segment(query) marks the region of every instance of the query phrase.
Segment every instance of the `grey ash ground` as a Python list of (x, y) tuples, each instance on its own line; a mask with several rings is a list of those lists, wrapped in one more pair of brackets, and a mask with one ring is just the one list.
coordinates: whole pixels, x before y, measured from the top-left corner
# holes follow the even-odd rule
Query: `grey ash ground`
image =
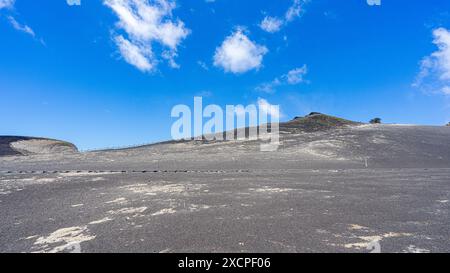
[(323, 115), (315, 115), (280, 124), (282, 144), (277, 152), (264, 153), (259, 151), (259, 141), (200, 142), (190, 141), (158, 144), (127, 149), (78, 153), (75, 147), (67, 143), (52, 140), (0, 138), (3, 155), (0, 160), (0, 252), (60, 252), (73, 242), (81, 243), (82, 252), (368, 252), (367, 246), (375, 241), (380, 243), (382, 252), (450, 252), (450, 127), (360, 124)]

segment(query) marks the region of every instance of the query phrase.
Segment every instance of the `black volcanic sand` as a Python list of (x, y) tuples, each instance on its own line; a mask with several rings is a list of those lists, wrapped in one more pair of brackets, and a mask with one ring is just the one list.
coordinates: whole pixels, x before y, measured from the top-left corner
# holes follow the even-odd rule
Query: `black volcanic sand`
[(82, 252), (369, 252), (368, 246), (378, 241), (382, 252), (450, 252), (450, 127), (443, 127), (356, 124), (351, 122), (330, 126), (330, 121), (306, 126), (307, 121), (296, 120), (280, 126), (282, 144), (276, 152), (260, 152), (258, 141), (202, 142), (187, 141), (145, 146), (122, 150), (112, 150), (83, 153), (19, 156), (7, 156), (0, 158), (0, 252), (63, 252), (75, 242), (80, 242)]

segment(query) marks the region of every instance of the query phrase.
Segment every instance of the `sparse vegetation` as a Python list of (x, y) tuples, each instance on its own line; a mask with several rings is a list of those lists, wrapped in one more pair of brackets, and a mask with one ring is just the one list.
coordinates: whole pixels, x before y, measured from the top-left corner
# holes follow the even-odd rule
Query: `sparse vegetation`
[(450, 126), (450, 121), (449, 123), (445, 126)]
[(375, 118), (374, 118), (370, 120), (370, 123), (373, 124), (381, 124), (381, 118), (377, 118), (379, 117)]
[(285, 123), (280, 124), (281, 130), (293, 130), (307, 132), (313, 132), (326, 130), (340, 127), (348, 125), (354, 125), (359, 123), (340, 118), (323, 114), (317, 112), (313, 112), (305, 117), (297, 117), (293, 120)]

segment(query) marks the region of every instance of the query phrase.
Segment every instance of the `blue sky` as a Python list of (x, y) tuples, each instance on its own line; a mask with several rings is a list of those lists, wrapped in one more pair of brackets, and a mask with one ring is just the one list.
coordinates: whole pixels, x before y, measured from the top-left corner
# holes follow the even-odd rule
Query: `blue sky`
[(261, 99), (280, 105), (284, 120), (313, 111), (318, 111), (358, 121), (367, 121), (374, 117), (381, 117), (384, 122), (441, 125), (450, 122), (450, 2), (438, 0), (422, 1), (382, 0), (381, 6), (369, 6), (365, 0), (285, 0), (281, 1), (203, 0), (152, 1), (140, 0), (81, 0), (79, 5), (70, 5), (64, 0), (24, 1), (0, 0), (0, 134), (50, 137), (71, 141), (82, 149), (88, 149), (153, 142), (170, 138), (170, 128), (174, 120), (169, 114), (175, 104), (192, 104), (194, 95), (203, 95), (204, 104), (249, 104)]

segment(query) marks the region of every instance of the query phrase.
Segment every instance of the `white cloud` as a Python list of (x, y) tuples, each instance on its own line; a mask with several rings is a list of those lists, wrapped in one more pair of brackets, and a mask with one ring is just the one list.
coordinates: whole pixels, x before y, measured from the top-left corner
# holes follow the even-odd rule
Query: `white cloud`
[(265, 17), (260, 24), (260, 28), (267, 32), (272, 33), (274, 33), (280, 31), (283, 26), (289, 24), (287, 23), (291, 22), (297, 18), (300, 17), (303, 11), (303, 5), (309, 1), (310, 0), (293, 0), (293, 2), (286, 12), (283, 18), (274, 17), (268, 16)]
[(260, 28), (267, 32), (272, 33), (278, 32), (281, 28), (281, 27), (284, 23), (284, 21), (278, 18), (274, 17), (266, 16), (260, 24)]
[(262, 65), (263, 57), (269, 50), (264, 46), (259, 45), (249, 39), (244, 33), (242, 29), (238, 29), (225, 39), (220, 47), (217, 47), (214, 58), (214, 65), (222, 68), (227, 72), (235, 73), (237, 74), (246, 72), (255, 69), (259, 69)]
[(281, 112), (280, 114), (279, 108), (277, 109), (270, 103), (265, 99), (263, 98), (258, 98), (257, 103), (258, 107), (261, 112), (266, 113), (270, 116), (279, 119), (281, 116)]
[(445, 86), (441, 89), (442, 91), (445, 95), (450, 95), (450, 86)]
[[(119, 22), (117, 23), (117, 27), (126, 32), (128, 43), (134, 46), (133, 49), (140, 48), (139, 52), (144, 53), (139, 55), (145, 59), (147, 64), (154, 64), (150, 66), (146, 65), (143, 67), (151, 67), (150, 70), (138, 68), (143, 71), (149, 71), (156, 69), (157, 57), (152, 50), (154, 42), (162, 46), (161, 57), (167, 60), (170, 66), (176, 68), (180, 67), (176, 63), (174, 59), (177, 55), (177, 49), (181, 42), (190, 34), (190, 30), (185, 27), (184, 22), (178, 19), (174, 19), (172, 13), (176, 6), (175, 2), (168, 0), (104, 0), (104, 4), (113, 10), (119, 18)], [(123, 56), (127, 62), (136, 66), (136, 63), (131, 63), (127, 57)], [(115, 42), (123, 40), (116, 37)]]
[(299, 17), (300, 17), (303, 8), (303, 4), (307, 2), (308, 1), (302, 0), (294, 0), (293, 4), (289, 8), (285, 15), (285, 20), (288, 22), (290, 22)]
[(176, 51), (172, 50), (166, 50), (161, 53), (162, 58), (163, 58), (168, 61), (168, 63), (171, 68), (176, 69), (180, 68), (180, 65), (177, 63), (176, 63), (175, 59), (178, 55)]
[[(21, 32), (25, 33), (29, 35), (37, 41), (39, 41), (42, 45), (46, 46), (46, 45), (45, 41), (41, 38), (37, 39), (34, 31), (32, 28), (25, 24), (23, 24), (16, 20), (16, 18), (10, 15), (6, 16), (6, 17), (13, 28)], [(12, 9), (14, 8), (15, 0), (0, 0), (0, 9)], [(11, 12), (7, 12), (10, 13), (11, 15)]]
[(270, 82), (266, 82), (259, 85), (255, 88), (256, 90), (261, 92), (268, 93), (270, 94), (275, 92), (275, 88), (281, 85), (282, 85), (280, 80), (277, 78), (274, 79), (274, 80)]
[(0, 9), (7, 8), (12, 8), (14, 6), (15, 0), (0, 0)]
[(71, 6), (75, 6), (73, 5), (77, 6), (80, 6), (81, 4), (81, 0), (66, 0), (68, 5)]
[(308, 81), (304, 78), (308, 71), (307, 65), (303, 65), (302, 67), (293, 69), (288, 72), (288, 73), (276, 78), (272, 81), (267, 83), (264, 83), (256, 87), (256, 90), (259, 91), (267, 93), (274, 93), (276, 88), (277, 87), (285, 85), (296, 85), (302, 83), (307, 83)]
[(294, 69), (288, 72), (288, 73), (285, 77), (288, 83), (292, 85), (298, 84), (304, 82), (304, 77), (307, 73), (307, 67), (305, 64), (303, 67)]
[(121, 54), (126, 61), (140, 70), (144, 72), (152, 71), (156, 65), (154, 62), (153, 53), (149, 45), (145, 45), (141, 44), (133, 43), (129, 41), (122, 36), (116, 36), (115, 39), (116, 44), (118, 47)]
[(421, 60), (420, 71), (413, 86), (418, 87), (428, 92), (445, 94), (446, 95), (450, 95), (450, 31), (444, 28), (438, 28), (433, 31), (434, 38), (433, 42), (439, 49)]
[(20, 24), (21, 23), (17, 22), (15, 18), (11, 16), (8, 16), (8, 19), (11, 24), (15, 29), (28, 34), (34, 38), (35, 37), (35, 33), (34, 32), (29, 26)]

